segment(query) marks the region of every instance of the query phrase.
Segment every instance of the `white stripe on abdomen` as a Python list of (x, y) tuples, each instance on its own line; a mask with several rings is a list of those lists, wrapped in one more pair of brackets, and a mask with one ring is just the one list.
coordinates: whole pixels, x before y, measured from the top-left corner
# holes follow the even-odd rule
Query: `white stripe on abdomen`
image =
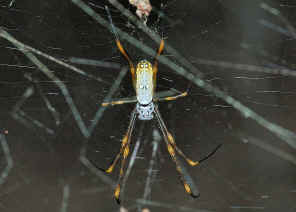
[(153, 97), (153, 76), (152, 72), (146, 69), (142, 69), (137, 72), (137, 81), (136, 85), (137, 95), (137, 99), (140, 104), (144, 104), (144, 105), (148, 104), (152, 101)]

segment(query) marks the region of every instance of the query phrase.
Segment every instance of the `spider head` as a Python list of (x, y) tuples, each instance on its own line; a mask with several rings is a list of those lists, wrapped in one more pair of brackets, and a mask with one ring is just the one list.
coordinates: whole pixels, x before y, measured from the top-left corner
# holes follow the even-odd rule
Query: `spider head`
[(145, 105), (137, 103), (136, 108), (136, 109), (138, 113), (138, 118), (141, 120), (149, 120), (153, 119), (154, 115), (153, 114), (154, 110), (154, 106), (153, 102), (148, 103), (150, 104)]
[(137, 65), (137, 71), (141, 71), (146, 70), (152, 71), (152, 65), (149, 61), (145, 60), (141, 60)]

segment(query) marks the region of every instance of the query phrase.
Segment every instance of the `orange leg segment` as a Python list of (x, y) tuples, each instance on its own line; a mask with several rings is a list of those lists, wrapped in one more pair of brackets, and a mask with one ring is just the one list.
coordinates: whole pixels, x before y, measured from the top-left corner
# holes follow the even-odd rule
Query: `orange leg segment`
[(120, 41), (118, 40), (120, 39), (116, 39), (116, 44), (119, 50), (126, 59), (128, 61), (130, 68), (130, 69), (132, 76), (133, 83), (135, 83), (135, 69), (132, 61), (125, 50), (124, 49)]
[(159, 55), (163, 52), (164, 46), (164, 40), (162, 39), (160, 43), (160, 45), (156, 55), (154, 59), (153, 72), (153, 77), (154, 85), (154, 89), (156, 86), (156, 79), (158, 68), (158, 61), (157, 59)]

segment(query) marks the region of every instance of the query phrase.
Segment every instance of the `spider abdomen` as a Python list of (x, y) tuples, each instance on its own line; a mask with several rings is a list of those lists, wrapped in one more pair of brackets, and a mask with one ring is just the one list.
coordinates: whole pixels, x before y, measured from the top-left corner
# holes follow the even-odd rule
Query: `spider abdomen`
[(136, 88), (137, 100), (140, 105), (146, 105), (153, 101), (153, 92), (154, 91), (153, 84), (153, 74), (152, 67), (151, 63), (146, 60), (143, 60), (138, 63), (136, 71)]

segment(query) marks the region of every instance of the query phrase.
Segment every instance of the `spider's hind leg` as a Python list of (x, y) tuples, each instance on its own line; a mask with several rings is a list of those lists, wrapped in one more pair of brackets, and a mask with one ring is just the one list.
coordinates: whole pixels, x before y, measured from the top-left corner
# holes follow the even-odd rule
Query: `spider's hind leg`
[(108, 102), (104, 102), (100, 105), (105, 107), (108, 106), (118, 105), (122, 104), (133, 103), (137, 102), (137, 101), (136, 97), (129, 97), (125, 98), (122, 98), (114, 100), (112, 100)]
[(179, 146), (177, 146), (174, 138), (171, 134), (166, 127), (166, 126), (160, 114), (157, 106), (155, 106), (155, 110), (156, 116), (158, 120), (163, 134), (166, 139), (167, 137), (168, 142), (177, 152), (180, 155), (184, 158), (189, 165), (194, 166), (198, 165), (201, 162), (197, 161), (194, 161), (190, 159), (184, 154), (182, 150), (177, 147)]
[(117, 202), (120, 203), (120, 196), (121, 184), (124, 174), (124, 168), (126, 160), (129, 154), (129, 150), (130, 146), (132, 132), (135, 124), (136, 116), (136, 108), (135, 108), (132, 113), (128, 129), (126, 134), (122, 140), (122, 142), (121, 147), (119, 152), (116, 156), (115, 159), (109, 167), (105, 172), (110, 173), (112, 172), (115, 166), (120, 158), (121, 155), (122, 157), (121, 165), (118, 183), (116, 187), (114, 192), (114, 196)]
[(188, 92), (186, 91), (177, 95), (164, 97), (160, 98), (156, 98), (153, 100), (158, 101), (172, 101), (177, 99), (181, 97), (184, 97), (188, 95)]
[(176, 151), (182, 156), (183, 156), (188, 163), (193, 166), (199, 164), (199, 162), (195, 162), (187, 158), (183, 153), (176, 145), (174, 140), (170, 133), (168, 131), (159, 112), (157, 105), (155, 107), (155, 113), (160, 126), (160, 128), (163, 134), (165, 143), (166, 143), (167, 147), (167, 149), (170, 155), (172, 160), (174, 161), (176, 165), (176, 169), (180, 175), (180, 177), (185, 189), (185, 191), (193, 197), (197, 197), (198, 195), (196, 192), (192, 191), (191, 187), (186, 177), (181, 165), (176, 155)]
[(119, 36), (113, 23), (111, 14), (109, 10), (108, 6), (105, 6), (105, 9), (107, 13), (110, 24), (111, 25), (113, 34), (114, 34), (117, 47), (121, 53), (125, 58), (128, 62), (129, 64), (132, 77), (133, 83), (135, 83), (136, 76), (135, 75), (135, 69), (133, 63), (128, 54), (125, 50), (123, 46), (120, 41)]

